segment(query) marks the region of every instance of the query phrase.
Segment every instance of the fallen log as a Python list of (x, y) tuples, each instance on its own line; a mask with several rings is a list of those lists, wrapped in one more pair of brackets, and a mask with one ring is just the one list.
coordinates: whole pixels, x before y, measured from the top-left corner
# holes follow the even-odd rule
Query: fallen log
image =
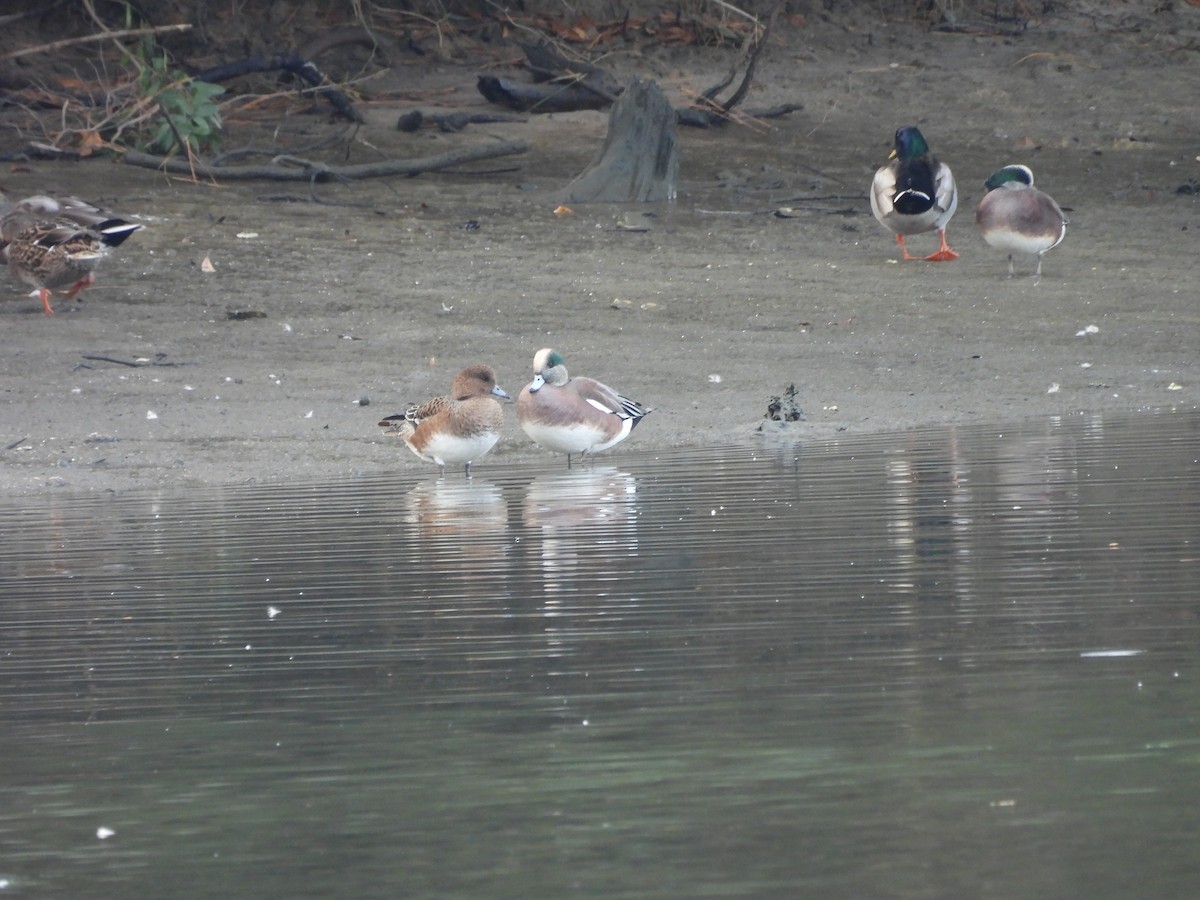
[(470, 124), (511, 123), (524, 123), (523, 118), (500, 113), (468, 113), (462, 112), (425, 114), (418, 110), (413, 110), (400, 116), (397, 123), (397, 129), (402, 132), (416, 132), (427, 123), (446, 133), (460, 132)]
[(462, 148), (425, 158), (409, 160), (387, 160), (371, 163), (340, 166), (331, 166), (325, 163), (288, 158), (287, 164), (232, 166), (214, 166), (180, 157), (165, 158), (135, 151), (126, 152), (121, 158), (124, 164), (159, 170), (172, 174), (216, 180), (241, 180), (258, 179), (267, 180), (323, 182), (335, 179), (356, 179), (402, 175), (410, 176), (482, 160), (528, 152), (529, 143), (515, 141), (490, 144), (473, 148)]
[(591, 109), (604, 109), (612, 105), (612, 99), (601, 95), (574, 82), (527, 84), (489, 75), (478, 77), (477, 87), (482, 96), (490, 102), (522, 112), (549, 113)]

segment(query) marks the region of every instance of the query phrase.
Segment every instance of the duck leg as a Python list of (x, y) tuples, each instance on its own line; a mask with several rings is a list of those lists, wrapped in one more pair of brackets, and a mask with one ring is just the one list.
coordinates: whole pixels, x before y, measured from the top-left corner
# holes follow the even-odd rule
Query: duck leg
[(85, 288), (93, 284), (95, 280), (94, 274), (89, 272), (86, 276), (78, 281), (67, 291), (65, 295), (67, 299), (73, 299)]
[(949, 247), (946, 238), (944, 229), (939, 229), (940, 245), (938, 251), (925, 257), (926, 261), (950, 261), (958, 259), (958, 254)]
[(38, 296), (42, 303), (44, 308), (44, 314), (53, 316), (54, 312), (50, 304), (50, 299), (51, 293), (48, 289), (44, 287), (32, 292)]
[(914, 256), (909, 253), (906, 247), (903, 234), (897, 233), (896, 238), (897, 242), (902, 252), (902, 260), (918, 260), (922, 258)]

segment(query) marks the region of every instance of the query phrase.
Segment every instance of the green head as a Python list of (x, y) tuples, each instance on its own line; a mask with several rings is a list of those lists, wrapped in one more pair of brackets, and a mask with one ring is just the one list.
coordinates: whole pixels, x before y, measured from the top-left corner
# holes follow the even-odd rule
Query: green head
[(929, 147), (924, 137), (916, 126), (902, 126), (896, 130), (894, 149), (891, 156), (905, 160), (912, 159), (929, 154)]
[(1007, 183), (1019, 183), (1029, 186), (1033, 185), (1034, 178), (1031, 169), (1023, 165), (1010, 165), (1002, 168), (993, 173), (985, 183), (985, 188), (989, 191), (996, 189)]

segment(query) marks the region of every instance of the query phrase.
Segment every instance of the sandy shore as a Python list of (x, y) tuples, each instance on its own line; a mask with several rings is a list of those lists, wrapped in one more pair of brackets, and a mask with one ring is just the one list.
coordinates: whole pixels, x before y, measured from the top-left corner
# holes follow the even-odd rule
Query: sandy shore
[[(277, 184), (193, 185), (110, 162), (10, 166), (2, 187), (17, 196), (52, 187), (102, 201), (148, 226), (109, 258), (81, 304), (61, 300), (52, 318), (4, 275), (0, 494), (10, 496), (312, 479), (427, 467), (374, 425), (379, 418), (443, 391), (463, 364), (488, 361), (511, 394), (528, 381), (534, 351), (553, 345), (575, 373), (598, 377), (656, 410), (614, 454), (758, 439), (769, 400), (793, 383), (807, 420), (767, 431), (799, 441), (949, 422), (987, 422), (1200, 404), (1200, 197), (1177, 189), (1200, 180), (1200, 63), (1195, 53), (1164, 53), (1147, 41), (1050, 22), (1013, 39), (933, 34), (911, 25), (843, 21), (785, 28), (760, 69), (754, 106), (796, 99), (806, 108), (761, 130), (684, 131), (681, 196), (669, 208), (582, 207), (556, 218), (556, 191), (588, 162), (605, 129), (605, 113), (571, 113), (451, 133), (397, 133), (394, 119), (415, 104), (372, 108), (362, 138), (391, 157), (415, 157), (498, 140), (529, 140), (530, 152), (479, 167), (488, 171), (318, 187), (325, 204), (271, 202)], [(917, 123), (960, 180), (960, 208), (947, 233), (962, 259), (947, 264), (899, 263), (893, 239), (871, 218), (865, 191), (897, 124)], [(1008, 278), (1005, 258), (981, 242), (972, 222), (985, 177), (1009, 161), (1029, 164), (1073, 220), (1066, 241), (1046, 258), (1043, 279)], [(727, 64), (717, 50), (613, 60), (614, 68), (656, 78), (672, 96), (716, 80)], [(442, 108), (485, 110), (470, 65), (407, 68), (397, 76), (453, 89), (437, 95)], [(506, 438), (478, 467), (562, 464), (523, 437), (510, 406)], [(313, 117), (279, 140), (306, 141), (331, 126)], [(279, 126), (260, 122), (229, 138), (267, 142)], [(632, 215), (647, 231), (615, 228)], [(262, 312), (262, 318), (230, 318), (230, 310)]]

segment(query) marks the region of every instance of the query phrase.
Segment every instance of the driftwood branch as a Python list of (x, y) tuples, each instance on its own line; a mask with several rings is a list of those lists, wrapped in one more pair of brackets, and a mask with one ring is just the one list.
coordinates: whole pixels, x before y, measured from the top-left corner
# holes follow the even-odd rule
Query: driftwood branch
[[(773, 9), (761, 33), (750, 37), (745, 70), (742, 80), (727, 100), (718, 103), (717, 95), (733, 82), (736, 66), (731, 68), (726, 78), (703, 93), (703, 104), (680, 111), (680, 123), (702, 127), (722, 124), (730, 119), (732, 110), (743, 100), (749, 91), (760, 54), (766, 45), (779, 8), (778, 3)], [(790, 110), (786, 104), (782, 109)]]
[(4, 61), (42, 53), (56, 52), (68, 47), (114, 38), (136, 37), (155, 34), (184, 32), (194, 27), (190, 23), (109, 31), (57, 41), (8, 53), (0, 57), (0, 61)]
[(468, 124), (511, 123), (524, 123), (524, 118), (501, 113), (472, 113), (458, 112), (443, 114), (425, 114), (418, 110), (413, 110), (400, 116), (397, 125), (398, 131), (410, 133), (417, 131), (427, 123), (446, 133), (461, 132)]
[(255, 56), (216, 66), (195, 74), (193, 78), (198, 81), (218, 83), (244, 75), (279, 70), (287, 71), (314, 87), (315, 92), (329, 101), (339, 115), (352, 121), (360, 123), (365, 121), (343, 93), (332, 86), (329, 80), (314, 63), (298, 54), (292, 53), (280, 53), (268, 58)]
[[(537, 44), (520, 44), (526, 55), (525, 68), (532, 73), (534, 81), (530, 83), (489, 75), (479, 76), (477, 89), (489, 102), (524, 112), (547, 113), (591, 109), (607, 109), (626, 90), (614, 76), (597, 66), (568, 59), (556, 47), (543, 41)], [(733, 66), (725, 77), (700, 95), (697, 104), (676, 108), (677, 122), (682, 125), (705, 128), (723, 124), (735, 118), (761, 119), (782, 116), (802, 108), (802, 104), (792, 103), (765, 109), (745, 109), (735, 116), (734, 110), (748, 94), (759, 57), (766, 45), (778, 8), (777, 4), (761, 32), (749, 38), (744, 55), (745, 69), (742, 79), (727, 100), (719, 101), (716, 96), (734, 82), (738, 65)]]
[(362, 26), (355, 25), (331, 29), (319, 35), (311, 41), (300, 47), (298, 52), (303, 58), (311, 60), (334, 48), (348, 45), (361, 46), (381, 55), (386, 63), (393, 63), (399, 57), (399, 52), (391, 40), (385, 36), (374, 32)]
[(386, 160), (374, 163), (340, 166), (330, 166), (322, 163), (292, 160), (292, 165), (213, 166), (176, 158), (164, 158), (133, 151), (125, 153), (121, 158), (125, 164), (160, 170), (169, 173), (218, 180), (245, 180), (252, 179), (321, 182), (337, 179), (356, 179), (402, 175), (410, 176), (491, 158), (524, 153), (530, 148), (527, 142), (498, 142), (475, 148), (463, 148), (425, 158), (409, 160)]

